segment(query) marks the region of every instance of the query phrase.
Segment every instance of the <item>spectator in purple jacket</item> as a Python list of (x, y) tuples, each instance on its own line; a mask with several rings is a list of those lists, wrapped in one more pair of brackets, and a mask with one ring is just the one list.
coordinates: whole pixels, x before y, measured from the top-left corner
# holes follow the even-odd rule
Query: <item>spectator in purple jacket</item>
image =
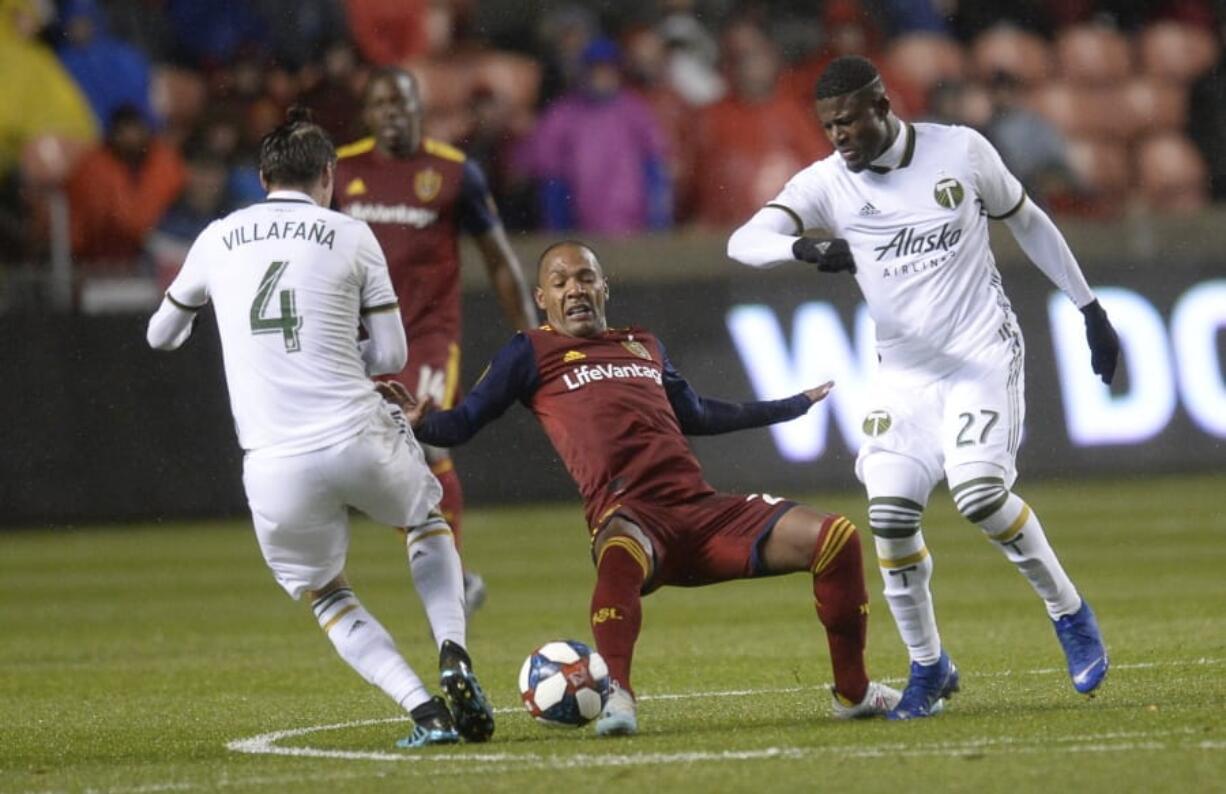
[(584, 77), (581, 87), (560, 97), (546, 108), (541, 121), (526, 146), (526, 170), (539, 181), (543, 225), (550, 230), (573, 229), (600, 234), (619, 235), (669, 227), (672, 219), (672, 196), (664, 134), (647, 102), (622, 85), (619, 48), (609, 39), (595, 39), (583, 52)]

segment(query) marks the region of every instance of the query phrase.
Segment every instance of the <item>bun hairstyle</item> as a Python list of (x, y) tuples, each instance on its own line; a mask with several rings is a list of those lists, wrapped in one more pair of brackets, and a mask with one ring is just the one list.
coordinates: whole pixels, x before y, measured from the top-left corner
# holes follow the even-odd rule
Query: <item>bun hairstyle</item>
[(310, 109), (301, 105), (294, 105), (287, 110), (285, 122), (264, 137), (260, 144), (259, 165), (260, 173), (267, 185), (305, 187), (316, 182), (330, 163), (334, 163), (337, 159), (335, 149), (327, 133), (313, 121)]

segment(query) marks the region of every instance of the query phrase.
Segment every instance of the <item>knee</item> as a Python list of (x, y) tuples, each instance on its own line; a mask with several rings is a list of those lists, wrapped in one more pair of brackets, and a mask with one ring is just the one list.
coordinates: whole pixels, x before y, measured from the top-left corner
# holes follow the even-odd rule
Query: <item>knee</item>
[(982, 523), (1000, 511), (1008, 501), (1010, 494), (1003, 477), (990, 474), (962, 480), (956, 483), (951, 482), (950, 491), (958, 511), (969, 521), (977, 525)]
[(862, 558), (861, 543), (858, 530), (851, 521), (840, 515), (832, 515), (827, 520), (825, 530), (819, 535), (814, 553), (811, 570), (815, 576), (822, 577), (849, 568), (862, 573)]
[(594, 560), (598, 573), (606, 555), (616, 549), (622, 549), (642, 570), (644, 579), (650, 578), (654, 563), (653, 547), (649, 539), (637, 525), (620, 517), (615, 517), (598, 533), (593, 543), (593, 552)]

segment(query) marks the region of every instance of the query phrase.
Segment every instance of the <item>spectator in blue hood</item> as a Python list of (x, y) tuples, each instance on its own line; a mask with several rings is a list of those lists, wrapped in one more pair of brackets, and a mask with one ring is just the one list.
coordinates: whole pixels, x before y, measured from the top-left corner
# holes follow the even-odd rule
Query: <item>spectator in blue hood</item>
[(101, 128), (118, 108), (126, 106), (137, 109), (149, 125), (156, 127), (157, 122), (150, 103), (150, 64), (143, 52), (110, 34), (104, 13), (95, 0), (67, 0), (62, 9), (63, 39), (57, 53), (61, 61), (86, 96)]

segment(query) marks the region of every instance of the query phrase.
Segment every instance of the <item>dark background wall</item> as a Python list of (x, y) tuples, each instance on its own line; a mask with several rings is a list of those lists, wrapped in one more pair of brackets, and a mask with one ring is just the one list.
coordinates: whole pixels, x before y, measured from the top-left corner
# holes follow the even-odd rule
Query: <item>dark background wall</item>
[[(240, 479), (241, 454), (234, 439), (212, 315), (205, 311), (188, 346), (174, 354), (150, 352), (144, 341), (145, 316), (0, 316), (0, 374), (4, 379), (0, 410), (0, 523), (12, 526), (47, 526), (82, 522), (242, 514), (245, 508)], [(797, 265), (759, 273), (720, 262), (699, 279), (680, 277), (693, 266), (684, 257), (706, 258), (710, 242), (645, 252), (612, 247), (602, 253), (615, 282), (609, 317), (613, 323), (649, 325), (665, 342), (675, 366), (703, 393), (730, 399), (754, 399), (753, 387), (729, 334), (725, 316), (734, 305), (753, 303), (771, 306), (788, 341), (795, 311), (803, 302), (821, 300), (836, 307), (849, 338), (859, 297), (851, 279), (821, 277)], [(1181, 398), (1170, 420), (1155, 437), (1135, 444), (1079, 447), (1069, 441), (1046, 304), (1053, 288), (1036, 269), (1007, 262), (1002, 270), (1027, 340), (1027, 426), (1019, 467), (1027, 477), (1077, 477), (1108, 472), (1201, 470), (1226, 468), (1226, 441), (1192, 422)], [(456, 454), (470, 503), (575, 499), (573, 486), (529, 413), (518, 406)], [(752, 431), (693, 443), (712, 483), (721, 488), (796, 493), (820, 487), (853, 486), (854, 452), (831, 423), (825, 452), (816, 460), (799, 463), (784, 460), (768, 430)], [(1207, 256), (1193, 255), (1154, 263), (1151, 259), (1082, 258), (1091, 282), (1133, 290), (1159, 311), (1168, 330), (1171, 306), (1193, 286), (1221, 279), (1226, 269)], [(470, 384), (508, 334), (492, 299), (482, 290), (465, 296), (464, 382)], [(1207, 371), (1208, 382), (1223, 386), (1223, 323), (1214, 330), (1215, 372)], [(648, 277), (641, 270), (644, 257), (654, 257), (660, 272)], [(1125, 395), (1132, 386), (1127, 369), (1114, 391)], [(1177, 379), (1177, 357), (1167, 341), (1171, 378)]]

